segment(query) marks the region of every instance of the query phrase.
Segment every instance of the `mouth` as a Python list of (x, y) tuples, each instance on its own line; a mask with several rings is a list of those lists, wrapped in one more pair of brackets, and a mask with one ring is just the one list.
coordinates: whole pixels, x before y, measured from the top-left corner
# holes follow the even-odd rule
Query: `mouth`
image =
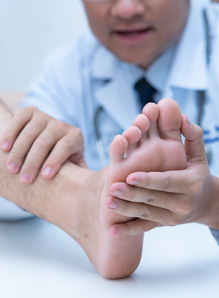
[(135, 46), (145, 44), (146, 41), (147, 43), (148, 38), (150, 39), (151, 32), (153, 32), (153, 27), (149, 27), (145, 28), (142, 28), (120, 29), (114, 31), (114, 36), (116, 36), (118, 41), (122, 44), (126, 46)]
[(147, 28), (135, 30), (119, 30), (113, 31), (118, 35), (126, 37), (136, 37), (143, 34), (147, 33), (153, 29), (150, 27), (151, 28)]

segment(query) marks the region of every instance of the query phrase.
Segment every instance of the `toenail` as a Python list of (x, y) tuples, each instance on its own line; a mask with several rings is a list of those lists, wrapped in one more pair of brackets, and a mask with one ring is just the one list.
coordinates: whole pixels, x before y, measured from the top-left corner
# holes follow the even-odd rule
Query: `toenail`
[(137, 180), (133, 180), (128, 183), (130, 185), (136, 185), (140, 182)]
[(116, 197), (120, 197), (122, 195), (122, 191), (118, 190), (116, 190), (112, 195)]
[(113, 201), (110, 206), (111, 209), (116, 209), (118, 207), (118, 203), (115, 201)]

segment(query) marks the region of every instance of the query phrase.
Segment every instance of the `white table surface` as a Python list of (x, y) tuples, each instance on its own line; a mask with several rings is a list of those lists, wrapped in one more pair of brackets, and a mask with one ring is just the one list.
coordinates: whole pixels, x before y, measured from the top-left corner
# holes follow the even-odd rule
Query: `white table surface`
[(143, 256), (140, 266), (130, 278), (114, 281), (106, 280), (99, 276), (78, 244), (65, 233), (50, 223), (37, 218), (14, 222), (0, 222), (0, 298), (28, 298), (85, 297), (94, 298), (141, 297), (158, 298), (162, 297), (187, 298), (219, 298), (219, 248), (207, 227), (196, 224), (191, 224), (170, 228), (162, 228), (153, 230), (145, 235)]

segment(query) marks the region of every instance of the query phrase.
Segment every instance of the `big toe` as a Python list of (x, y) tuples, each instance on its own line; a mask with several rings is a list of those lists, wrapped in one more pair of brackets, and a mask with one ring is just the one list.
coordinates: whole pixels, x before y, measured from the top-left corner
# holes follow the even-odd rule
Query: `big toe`
[(182, 137), (180, 131), (182, 123), (182, 117), (180, 109), (178, 105), (174, 100), (167, 98), (161, 100), (158, 104), (159, 109), (158, 128), (161, 134), (166, 138), (174, 139), (178, 139)]

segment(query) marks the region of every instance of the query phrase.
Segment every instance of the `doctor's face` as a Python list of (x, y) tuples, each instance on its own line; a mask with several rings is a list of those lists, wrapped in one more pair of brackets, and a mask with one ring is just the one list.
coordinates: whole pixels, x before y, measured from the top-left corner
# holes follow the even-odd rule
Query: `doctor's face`
[(83, 0), (91, 29), (99, 41), (115, 55), (122, 60), (131, 63), (136, 64), (145, 69), (161, 54), (175, 43), (179, 39), (187, 21), (189, 9), (190, 0), (101, 0)]

